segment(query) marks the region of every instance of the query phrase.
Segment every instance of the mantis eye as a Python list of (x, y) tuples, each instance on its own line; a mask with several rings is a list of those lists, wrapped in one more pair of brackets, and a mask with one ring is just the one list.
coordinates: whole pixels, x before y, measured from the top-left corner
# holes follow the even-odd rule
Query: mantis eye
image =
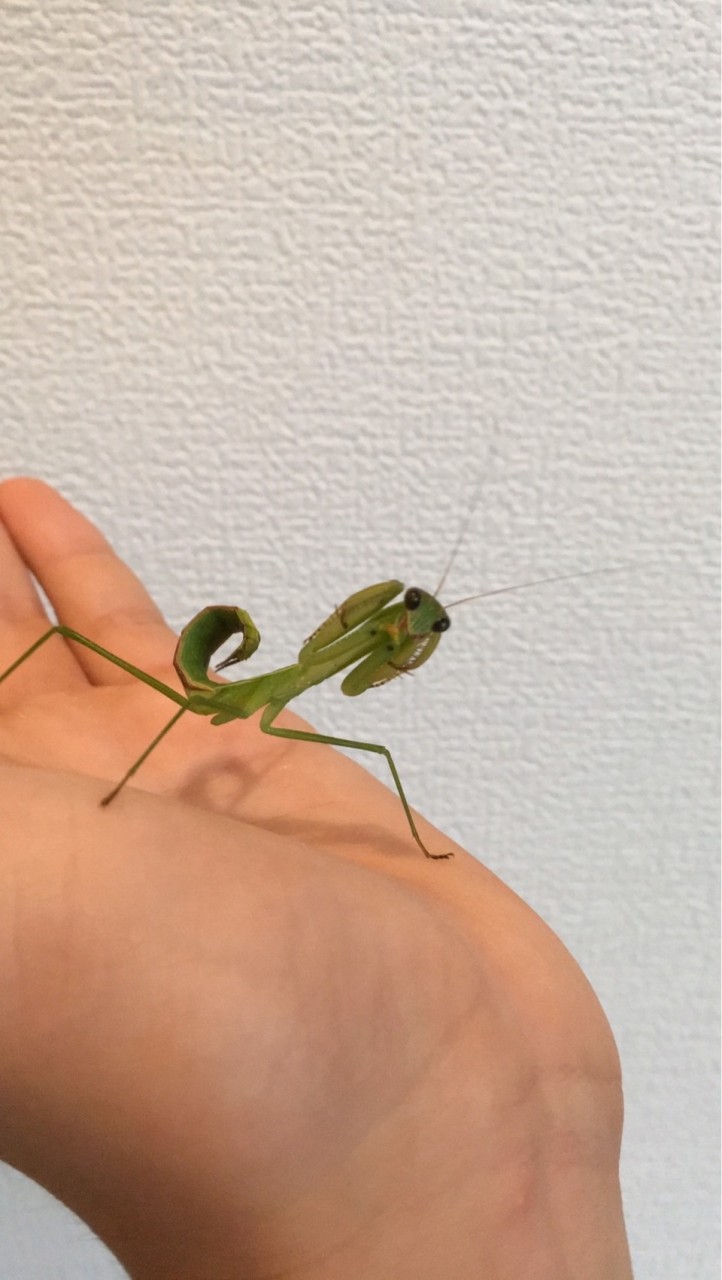
[(409, 588), (406, 592), (404, 598), (404, 604), (407, 610), (413, 611), (418, 607), (421, 601), (421, 592), (416, 588)]
[(450, 625), (450, 620), (448, 616), (444, 615), (432, 624), (431, 630), (440, 633), (449, 629)]

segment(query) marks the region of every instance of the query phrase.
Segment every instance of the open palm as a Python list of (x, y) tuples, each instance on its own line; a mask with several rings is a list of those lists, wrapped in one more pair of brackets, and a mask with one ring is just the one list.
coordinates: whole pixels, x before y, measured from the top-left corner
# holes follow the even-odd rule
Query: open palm
[[(112, 807), (101, 811), (98, 800), (169, 717), (169, 703), (110, 664), (56, 637), (0, 687), (0, 1001), (0, 1107), (4, 1115), (0, 1155), (46, 1185), (91, 1223), (135, 1277), (205, 1280), (273, 1276), (307, 1280), (466, 1278), (622, 1280), (630, 1275), (616, 1176), (621, 1120), (618, 1062), (606, 1021), (587, 982), (559, 941), (512, 892), (461, 849), (452, 862), (427, 863), (411, 841), (398, 798), (353, 762), (323, 746), (269, 739), (250, 721), (218, 728), (187, 715)], [(94, 528), (46, 485), (19, 479), (0, 486), (0, 672), (49, 625), (30, 578), (40, 581), (60, 620), (173, 686), (173, 637), (142, 587)], [(450, 848), (449, 840), (423, 823), (422, 835), (433, 847)]]

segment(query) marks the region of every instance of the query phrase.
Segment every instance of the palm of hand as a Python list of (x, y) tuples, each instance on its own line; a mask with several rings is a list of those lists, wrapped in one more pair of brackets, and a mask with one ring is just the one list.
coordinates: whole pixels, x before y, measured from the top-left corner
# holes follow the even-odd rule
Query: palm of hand
[[(52, 1099), (57, 1079), (71, 1073), (75, 1105), (94, 1116), (89, 1146), (113, 1153), (106, 1179), (89, 1189), (80, 1163), (34, 1164), (22, 1132), (6, 1155), (73, 1203), (138, 1275), (197, 1276), (232, 1276), (293, 1270), (299, 1276), (450, 1276), (448, 1224), (497, 1268), (489, 1276), (520, 1275), (515, 1242), (488, 1245), (505, 1221), (532, 1231), (543, 1200), (550, 1261), (564, 1214), (564, 1163), (584, 1165), (597, 1149), (610, 1203), (615, 1200), (618, 1121), (617, 1061), (602, 1013), (572, 959), (532, 912), (462, 850), (452, 864), (426, 863), (410, 840), (398, 800), (351, 761), (314, 744), (271, 741), (248, 722), (217, 729), (186, 716), (144, 768), (142, 786), (164, 793), (164, 801), (129, 789), (109, 811), (99, 811), (100, 777), (114, 781), (170, 715), (171, 705), (118, 670), (55, 639), (0, 688), (0, 758), (68, 773), (7, 772), (23, 803), (42, 814), (32, 825), (43, 878), (73, 861), (74, 891), (50, 933), (62, 966), (41, 974), (23, 1008), (34, 1038), (48, 1031), (48, 1009), (64, 1002), (72, 1028), (40, 1083)], [(46, 627), (27, 570), (38, 576), (62, 620), (170, 684), (173, 641), (149, 598), (92, 527), (43, 485), (17, 480), (0, 490), (0, 575), (6, 596), (0, 619), (0, 671)], [(72, 848), (52, 847), (48, 834), (71, 823)], [(136, 1226), (150, 1203), (148, 1240)]]

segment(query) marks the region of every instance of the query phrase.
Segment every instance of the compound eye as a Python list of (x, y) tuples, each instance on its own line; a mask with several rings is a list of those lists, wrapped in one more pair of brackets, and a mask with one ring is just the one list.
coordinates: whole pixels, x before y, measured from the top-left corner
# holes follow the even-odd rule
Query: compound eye
[(406, 592), (404, 598), (404, 604), (407, 610), (413, 611), (421, 604), (421, 592), (416, 588), (409, 588)]
[(449, 629), (450, 625), (450, 618), (446, 615), (444, 615), (432, 624), (431, 630), (438, 633), (442, 633)]

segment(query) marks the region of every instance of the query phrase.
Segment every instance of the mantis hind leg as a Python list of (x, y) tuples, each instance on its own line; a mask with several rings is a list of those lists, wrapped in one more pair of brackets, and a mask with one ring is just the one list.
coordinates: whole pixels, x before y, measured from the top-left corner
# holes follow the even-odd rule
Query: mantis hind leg
[(116, 785), (101, 799), (100, 804), (105, 807), (110, 804), (127, 782), (136, 772), (159, 743), (188, 709), (186, 706), (180, 708), (154, 738), (149, 745), (131, 766)]
[(4, 671), (0, 675), (0, 684), (6, 679), (50, 639), (56, 634), (75, 642), (97, 654), (142, 682), (155, 689), (185, 709), (188, 705), (188, 699), (169, 686), (92, 641), (87, 637), (64, 625), (55, 625), (40, 637)]
[(271, 735), (288, 739), (313, 742), (351, 749), (363, 750), (382, 755), (386, 758), (414, 840), (427, 858), (437, 860), (448, 859), (454, 856), (453, 852), (443, 853), (432, 853), (423, 843), (417, 829), (393, 758), (388, 748), (381, 744), (373, 743), (302, 731), (274, 727), (273, 722), (284, 706), (269, 704), (264, 711), (260, 723), (261, 730)]
[(180, 708), (123, 776), (120, 782), (99, 802), (104, 806), (109, 804), (147, 758), (152, 751), (175, 724), (183, 713), (189, 709), (188, 699), (167, 685), (110, 652), (76, 631), (63, 625), (56, 625), (48, 630), (36, 641), (0, 675), (0, 683), (6, 679), (52, 637), (56, 634), (80, 644), (164, 695), (179, 705)]

